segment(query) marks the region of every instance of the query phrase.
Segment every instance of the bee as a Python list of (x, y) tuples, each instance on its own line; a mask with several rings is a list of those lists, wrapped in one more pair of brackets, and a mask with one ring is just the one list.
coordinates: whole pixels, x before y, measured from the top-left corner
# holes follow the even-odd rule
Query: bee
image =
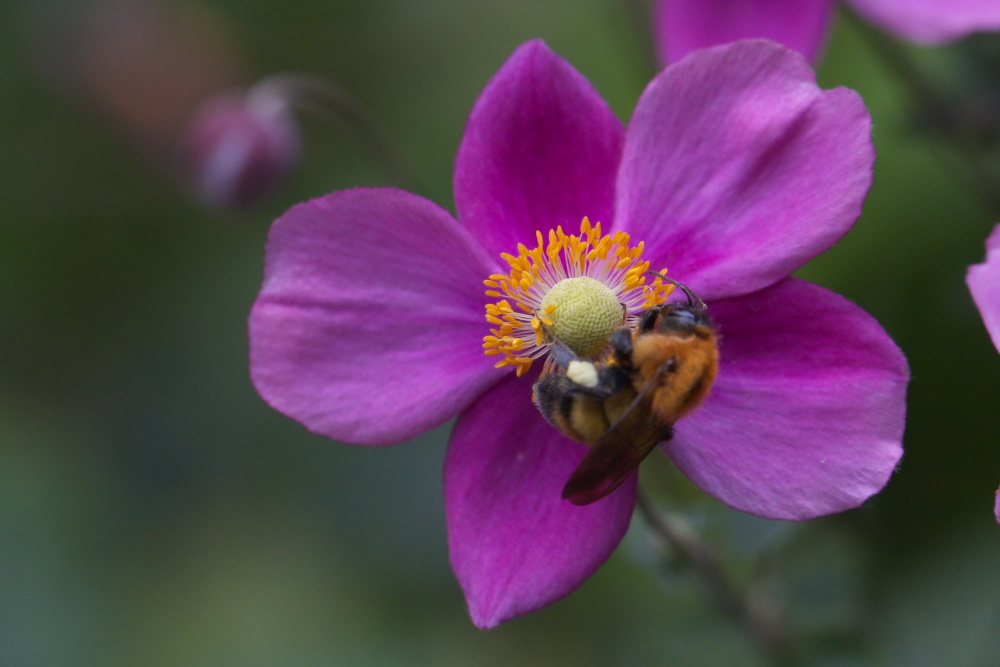
[(719, 363), (719, 336), (703, 301), (684, 285), (670, 280), (685, 292), (688, 303), (670, 302), (647, 311), (634, 332), (625, 326), (613, 331), (607, 356), (596, 361), (579, 357), (559, 340), (550, 336), (551, 356), (544, 372), (533, 388), (533, 400), (547, 421), (568, 437), (592, 446), (564, 487), (562, 497), (577, 505), (586, 505), (604, 497), (620, 486), (659, 443), (672, 438), (676, 421), (698, 407), (707, 396), (717, 376)]

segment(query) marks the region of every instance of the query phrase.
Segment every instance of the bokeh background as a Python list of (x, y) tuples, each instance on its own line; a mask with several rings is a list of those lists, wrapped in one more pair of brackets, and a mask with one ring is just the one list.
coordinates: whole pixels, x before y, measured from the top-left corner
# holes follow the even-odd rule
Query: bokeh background
[[(448, 562), (440, 477), (448, 427), (398, 447), (371, 450), (331, 443), (272, 411), (257, 396), (248, 379), (246, 319), (260, 282), (269, 223), (294, 203), (345, 187), (396, 184), (349, 122), (333, 117), (302, 115), (303, 161), (287, 183), (253, 208), (234, 212), (209, 208), (193, 196), (178, 156), (184, 126), (197, 102), (214, 91), (282, 72), (306, 73), (334, 83), (370, 108), (412, 170), (420, 193), (450, 208), (452, 164), (467, 114), (483, 86), (519, 43), (540, 36), (588, 77), (625, 120), (654, 71), (646, 4), (612, 0), (425, 0), (181, 0), (9, 0), (0, 7), (0, 665), (255, 665), (764, 664), (748, 635), (718, 612), (696, 575), (665, 561), (640, 517), (609, 563), (570, 598), (485, 634), (472, 626)], [(984, 665), (1000, 654), (1000, 532), (991, 509), (1000, 474), (1000, 362), (963, 282), (967, 265), (979, 262), (999, 209), (1000, 37), (984, 35), (944, 49), (901, 46), (841, 15), (818, 73), (822, 86), (848, 86), (862, 93), (874, 117), (879, 158), (875, 183), (860, 223), (843, 242), (799, 273), (847, 296), (877, 316), (907, 354), (913, 370), (904, 460), (885, 491), (858, 510), (800, 525), (764, 521), (730, 511), (691, 487), (661, 456), (644, 465), (643, 478), (662, 502), (704, 533), (730, 561), (736, 579), (768, 584), (816, 664)], [(924, 104), (893, 52), (944, 93), (945, 108)]]

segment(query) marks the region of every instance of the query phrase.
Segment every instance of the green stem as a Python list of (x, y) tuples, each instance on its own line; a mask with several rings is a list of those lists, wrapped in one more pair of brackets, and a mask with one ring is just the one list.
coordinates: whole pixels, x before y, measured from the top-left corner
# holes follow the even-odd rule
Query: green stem
[[(646, 69), (647, 78), (652, 79), (661, 69), (656, 47), (652, 12), (652, 8), (648, 0), (627, 0), (626, 8), (638, 47), (642, 54), (642, 58)], [(620, 11), (620, 5), (616, 2), (612, 4), (613, 11)]]
[(961, 109), (956, 109), (954, 101), (915, 64), (903, 45), (879, 32), (849, 11), (844, 11), (854, 28), (897, 79), (905, 85), (912, 99), (924, 114), (938, 120), (933, 126), (939, 135), (950, 140), (948, 145), (952, 150), (942, 151), (937, 147), (939, 155), (945, 158), (953, 171), (958, 172), (957, 180), (971, 187), (976, 195), (996, 214), (1000, 215), (1000, 176), (994, 173), (992, 161), (996, 142), (984, 142), (966, 131)]
[(659, 512), (641, 486), (637, 491), (638, 508), (665, 551), (664, 560), (678, 560), (698, 573), (720, 609), (731, 619), (745, 629), (775, 665), (798, 665), (800, 660), (787, 628), (784, 624), (782, 611), (773, 598), (758, 597), (742, 590), (736, 583), (715, 549), (701, 539), (694, 530), (678, 517)]
[(406, 160), (399, 152), (371, 111), (355, 97), (344, 90), (322, 79), (298, 73), (287, 73), (269, 77), (254, 88), (262, 95), (274, 94), (279, 96), (295, 108), (344, 121), (348, 123), (368, 146), (375, 160), (386, 172), (393, 183), (405, 189), (416, 192), (424, 191), (421, 183)]

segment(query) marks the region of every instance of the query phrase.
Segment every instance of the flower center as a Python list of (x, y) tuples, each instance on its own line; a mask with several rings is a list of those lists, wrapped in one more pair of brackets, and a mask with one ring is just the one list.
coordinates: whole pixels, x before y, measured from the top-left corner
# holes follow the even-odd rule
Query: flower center
[(565, 234), (561, 227), (549, 231), (547, 243), (540, 232), (536, 232), (537, 247), (531, 249), (520, 243), (517, 255), (502, 254), (512, 270), (507, 274), (495, 274), (485, 281), (488, 296), (501, 299), (486, 306), (486, 320), (495, 326), (483, 340), (486, 355), (503, 355), (496, 367), (514, 366), (518, 376), (524, 375), (535, 359), (547, 353), (553, 339), (560, 340), (581, 357), (597, 357), (604, 351), (613, 331), (623, 325), (636, 326), (640, 312), (664, 303), (675, 287), (658, 277), (646, 283), (651, 262), (642, 260), (643, 242), (632, 248), (630, 236), (622, 231), (603, 236), (600, 223), (592, 226), (588, 218), (583, 218), (580, 236)]
[(593, 356), (599, 353), (615, 329), (624, 323), (625, 313), (617, 295), (606, 285), (588, 276), (562, 279), (546, 293), (541, 302), (541, 308), (544, 313), (551, 305), (554, 309), (548, 317), (553, 321), (550, 329), (551, 335), (560, 340), (579, 356)]

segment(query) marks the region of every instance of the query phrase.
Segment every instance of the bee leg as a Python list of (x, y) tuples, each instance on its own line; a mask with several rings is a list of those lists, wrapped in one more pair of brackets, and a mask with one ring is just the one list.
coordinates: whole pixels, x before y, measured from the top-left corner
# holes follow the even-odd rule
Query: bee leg
[(567, 346), (556, 338), (550, 345), (550, 349), (553, 361), (560, 369), (565, 370), (572, 361), (579, 361), (580, 357)]
[(633, 335), (631, 330), (627, 327), (620, 327), (612, 333), (610, 341), (614, 352), (624, 356), (630, 356), (632, 352)]
[(612, 351), (612, 359), (614, 363), (626, 369), (630, 369), (632, 365), (633, 341), (633, 335), (631, 330), (627, 327), (621, 327), (613, 332), (610, 340)]
[(646, 311), (641, 320), (638, 327), (638, 331), (645, 333), (654, 329), (657, 319), (661, 313), (660, 307), (657, 307)]

